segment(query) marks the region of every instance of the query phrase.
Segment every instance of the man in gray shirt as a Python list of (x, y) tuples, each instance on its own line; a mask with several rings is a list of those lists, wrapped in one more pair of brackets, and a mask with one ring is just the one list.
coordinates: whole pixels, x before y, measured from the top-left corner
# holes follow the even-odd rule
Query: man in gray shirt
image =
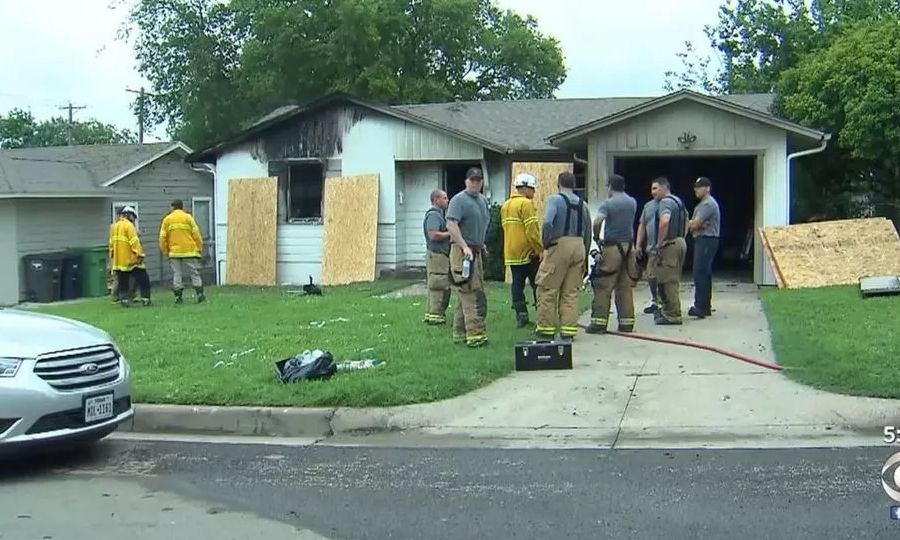
[[(617, 174), (612, 174), (608, 182), (608, 198), (601, 203), (594, 224), (595, 240), (602, 248), (592, 281), (593, 297), (591, 321), (586, 331), (590, 333), (606, 333), (613, 292), (617, 309), (618, 327), (619, 332), (632, 332), (635, 322), (633, 288), (636, 284), (637, 270), (633, 225), (637, 206), (636, 200), (625, 192), (625, 178)], [(604, 239), (599, 239), (599, 230), (605, 222)]]
[[(470, 347), (479, 347), (487, 343), (485, 319), (487, 313), (486, 298), (483, 279), (483, 256), (487, 254), (485, 243), (488, 224), (490, 219), (486, 197), (481, 193), (483, 186), (483, 174), (481, 168), (473, 167), (467, 171), (465, 183), (466, 189), (457, 194), (450, 200), (446, 216), (448, 232), (452, 241), (449, 258), (450, 266), (450, 280), (458, 292), (459, 298), (458, 308), (454, 321), (454, 342), (464, 342)], [(467, 276), (464, 267), (468, 267)]]
[(688, 215), (683, 203), (677, 196), (671, 193), (669, 181), (664, 176), (654, 180), (651, 190), (658, 203), (655, 227), (656, 244), (651, 248), (651, 262), (658, 284), (658, 292), (660, 299), (660, 308), (654, 315), (655, 323), (659, 325), (682, 325), (682, 314), (680, 298), (680, 281), (686, 250), (686, 242), (685, 238)]
[[(652, 198), (644, 205), (639, 222), (636, 245), (636, 251), (640, 257), (648, 258), (647, 247), (656, 245), (656, 214), (658, 211), (658, 201), (654, 198)], [(644, 313), (649, 314), (655, 313), (659, 308), (658, 287), (656, 278), (651, 264), (647, 264), (646, 273), (647, 280), (650, 292), (650, 304), (644, 309)]]
[(450, 245), (450, 234), (447, 230), (445, 214), (449, 201), (447, 195), (443, 190), (437, 189), (431, 193), (431, 208), (426, 211), (423, 221), (423, 229), (426, 245), (426, 282), (428, 290), (428, 300), (424, 322), (430, 325), (440, 325), (446, 323), (446, 311), (449, 305), (450, 293), (450, 283), (449, 279), (450, 265), (449, 259)]
[(720, 225), (720, 211), (718, 203), (710, 193), (711, 189), (711, 181), (705, 177), (699, 177), (694, 184), (694, 192), (700, 202), (695, 206), (693, 217), (688, 223), (688, 228), (693, 236), (694, 245), (693, 262), (693, 277), (695, 288), (695, 294), (694, 305), (689, 309), (688, 315), (702, 319), (711, 315), (712, 277), (712, 271), (713, 263), (719, 247)]
[(557, 331), (556, 320), (560, 323), (559, 334), (564, 341), (573, 340), (578, 330), (578, 296), (587, 268), (587, 255), (590, 248), (591, 236), (590, 212), (582, 199), (574, 193), (576, 179), (572, 172), (562, 172), (558, 178), (559, 193), (547, 199), (542, 229), (542, 236), (545, 252), (537, 273), (538, 300), (536, 334), (540, 339), (554, 339)]

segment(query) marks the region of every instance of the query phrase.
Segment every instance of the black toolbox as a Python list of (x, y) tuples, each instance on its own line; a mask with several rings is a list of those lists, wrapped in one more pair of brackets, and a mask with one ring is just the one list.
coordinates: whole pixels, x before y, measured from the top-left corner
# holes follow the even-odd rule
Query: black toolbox
[(517, 371), (552, 370), (573, 369), (572, 348), (572, 343), (564, 341), (529, 341), (517, 343), (515, 347), (515, 366)]

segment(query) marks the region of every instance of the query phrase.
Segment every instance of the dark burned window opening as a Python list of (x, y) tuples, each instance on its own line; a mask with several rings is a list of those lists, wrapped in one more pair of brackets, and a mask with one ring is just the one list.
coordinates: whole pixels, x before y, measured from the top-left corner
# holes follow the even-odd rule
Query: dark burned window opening
[(576, 161), (575, 160), (573, 170), (576, 180), (576, 186), (573, 191), (586, 202), (589, 202), (589, 193), (586, 186), (586, 166), (583, 164)]
[(301, 163), (291, 163), (288, 168), (287, 189), (287, 221), (292, 222), (320, 222), (322, 218), (322, 212), (324, 192), (325, 168), (323, 163), (316, 161), (310, 161)]

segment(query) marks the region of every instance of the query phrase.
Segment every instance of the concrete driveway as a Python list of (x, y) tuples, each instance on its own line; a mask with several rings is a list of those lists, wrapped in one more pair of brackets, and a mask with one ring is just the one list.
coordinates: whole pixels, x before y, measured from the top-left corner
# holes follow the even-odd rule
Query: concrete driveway
[[(437, 403), (382, 409), (340, 409), (331, 421), (337, 431), (370, 424), (374, 414), (384, 426), (434, 435), (505, 442), (511, 446), (614, 447), (735, 447), (881, 445), (883, 425), (900, 425), (900, 401), (850, 397), (821, 392), (789, 380), (783, 373), (703, 350), (610, 335), (598, 336), (581, 333), (573, 346), (575, 368), (570, 371), (517, 372), (469, 395)], [(686, 319), (683, 327), (654, 326), (651, 315), (638, 314), (637, 332), (709, 344), (769, 362), (775, 362), (768, 326), (755, 285), (720, 281), (714, 285), (714, 316), (703, 320)], [(692, 287), (682, 285), (682, 301), (685, 312), (692, 302)], [(648, 292), (641, 286), (635, 291), (637, 308), (642, 308)]]

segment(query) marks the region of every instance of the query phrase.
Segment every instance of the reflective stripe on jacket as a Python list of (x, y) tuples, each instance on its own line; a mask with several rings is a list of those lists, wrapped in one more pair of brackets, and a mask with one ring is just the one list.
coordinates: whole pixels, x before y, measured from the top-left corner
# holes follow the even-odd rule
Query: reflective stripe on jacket
[(159, 243), (161, 251), (170, 258), (197, 258), (201, 257), (203, 244), (199, 229), (193, 217), (188, 213), (177, 208), (167, 215), (162, 221), (159, 233)]
[(537, 258), (543, 249), (541, 238), (540, 225), (534, 204), (530, 199), (518, 193), (514, 193), (502, 206), (500, 212), (504, 238), (504, 256), (506, 265), (517, 265), (528, 264), (532, 258)]
[(130, 271), (136, 268), (145, 268), (144, 260), (145, 254), (136, 228), (132, 222), (126, 218), (122, 217), (111, 227), (109, 241), (110, 266), (112, 270)]

